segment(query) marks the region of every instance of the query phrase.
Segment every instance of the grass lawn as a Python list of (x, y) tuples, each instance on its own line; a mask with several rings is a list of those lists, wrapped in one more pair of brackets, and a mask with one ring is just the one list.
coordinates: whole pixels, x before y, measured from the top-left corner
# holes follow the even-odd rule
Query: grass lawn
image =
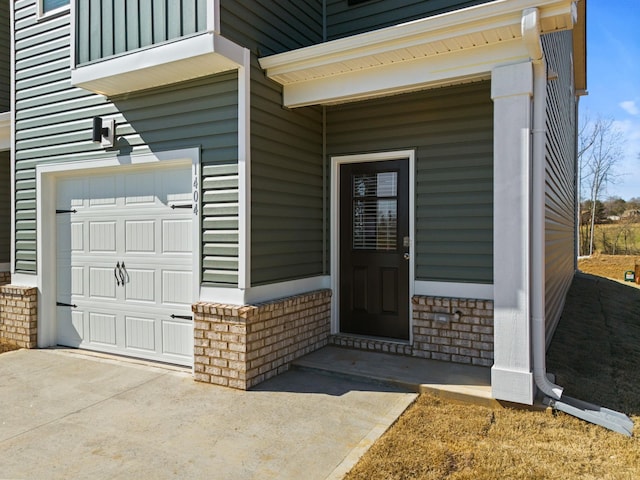
[(566, 395), (602, 405), (629, 414), (635, 422), (634, 436), (630, 438), (561, 413), (491, 408), (452, 403), (427, 395), (421, 395), (417, 400), (367, 453), (345, 478), (349, 480), (362, 479), (602, 479), (639, 479), (640, 473), (640, 289), (596, 276), (578, 275), (572, 284), (563, 315), (547, 355), (547, 370), (556, 374), (556, 383), (564, 387)]

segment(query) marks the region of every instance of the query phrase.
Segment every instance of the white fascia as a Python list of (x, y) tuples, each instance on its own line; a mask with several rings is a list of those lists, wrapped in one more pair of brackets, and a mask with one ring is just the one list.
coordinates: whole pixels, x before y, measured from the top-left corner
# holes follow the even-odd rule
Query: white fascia
[(209, 31), (159, 44), (85, 65), (75, 66), (71, 71), (71, 85), (107, 96), (112, 96), (171, 84), (235, 69), (243, 65), (245, 49), (215, 32)]

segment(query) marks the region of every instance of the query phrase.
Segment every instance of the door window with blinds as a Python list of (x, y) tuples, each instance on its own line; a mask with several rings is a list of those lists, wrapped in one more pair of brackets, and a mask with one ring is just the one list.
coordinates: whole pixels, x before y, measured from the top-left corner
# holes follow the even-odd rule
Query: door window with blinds
[(353, 206), (352, 210), (353, 250), (377, 250), (388, 251), (397, 249), (397, 215), (398, 201), (397, 196), (398, 172), (391, 171), (389, 172), (367, 173), (360, 173), (352, 175)]

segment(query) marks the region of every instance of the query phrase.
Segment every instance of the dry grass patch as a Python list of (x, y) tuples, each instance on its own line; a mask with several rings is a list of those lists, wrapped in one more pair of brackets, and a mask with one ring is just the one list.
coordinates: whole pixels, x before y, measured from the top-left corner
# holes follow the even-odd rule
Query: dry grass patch
[(490, 479), (505, 478), (514, 479), (579, 478), (605, 479), (640, 478), (640, 441), (636, 438), (631, 439), (566, 415), (508, 409), (495, 410), (485, 407), (450, 403), (424, 393), (407, 411), (379, 442), (374, 445), (360, 462), (345, 478), (349, 480), (394, 479)]
[(564, 386), (566, 395), (608, 407), (629, 414), (635, 422), (634, 436), (630, 438), (564, 414), (508, 409), (493, 410), (479, 406), (455, 404), (423, 394), (369, 451), (345, 478), (349, 480), (438, 479), (640, 479), (640, 329), (640, 290), (625, 284), (589, 275), (577, 275), (568, 294), (563, 314), (547, 355), (547, 370), (556, 374), (558, 384)]
[[(590, 257), (580, 258), (578, 264), (579, 270), (585, 273), (604, 277), (618, 281), (624, 282), (624, 274), (627, 271), (634, 271), (636, 261), (640, 263), (640, 256), (626, 255), (607, 255), (596, 253)], [(629, 286), (639, 287), (637, 283), (625, 282)]]

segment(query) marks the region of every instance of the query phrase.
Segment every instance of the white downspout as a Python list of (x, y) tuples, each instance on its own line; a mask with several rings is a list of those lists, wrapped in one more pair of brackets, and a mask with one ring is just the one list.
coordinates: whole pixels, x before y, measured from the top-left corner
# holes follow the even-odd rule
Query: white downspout
[(538, 8), (530, 8), (523, 11), (521, 25), (523, 40), (533, 63), (534, 88), (533, 103), (533, 119), (531, 169), (532, 176), (531, 213), (531, 287), (530, 297), (532, 328), (534, 379), (537, 386), (544, 394), (554, 399), (561, 399), (563, 388), (552, 383), (548, 379), (546, 373), (545, 273), (545, 193), (546, 173), (545, 164), (547, 67), (542, 47)]

